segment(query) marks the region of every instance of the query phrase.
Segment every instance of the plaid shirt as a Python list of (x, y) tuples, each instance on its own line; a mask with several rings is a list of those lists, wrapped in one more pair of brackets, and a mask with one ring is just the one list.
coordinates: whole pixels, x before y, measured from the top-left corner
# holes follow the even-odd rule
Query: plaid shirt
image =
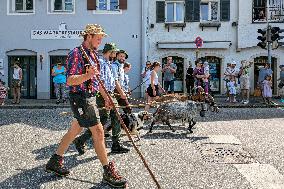
[(112, 72), (111, 68), (112, 69), (110, 61), (106, 60), (103, 56), (100, 60), (99, 58), (100, 66), (100, 78), (103, 82), (104, 80), (105, 89), (106, 87), (107, 91), (113, 92), (115, 88), (115, 82)]
[[(67, 79), (69, 76), (76, 75), (80, 75), (84, 74), (84, 68), (85, 64), (83, 58), (81, 50), (80, 52), (80, 47), (77, 47), (73, 49), (69, 54), (66, 61), (67, 69)], [(95, 77), (91, 78), (91, 84), (88, 90), (87, 83), (85, 82), (79, 85), (73, 86), (67, 86), (69, 87), (69, 91), (73, 93), (80, 92), (88, 92), (86, 91), (93, 93), (97, 92), (99, 89), (99, 85), (97, 80), (96, 80)], [(92, 53), (93, 53), (94, 56), (93, 56), (89, 53), (91, 53), (89, 49), (87, 49), (83, 44), (82, 46), (85, 51), (90, 58), (93, 65), (94, 65), (95, 61), (95, 57), (93, 57), (98, 55), (97, 54), (94, 50)]]

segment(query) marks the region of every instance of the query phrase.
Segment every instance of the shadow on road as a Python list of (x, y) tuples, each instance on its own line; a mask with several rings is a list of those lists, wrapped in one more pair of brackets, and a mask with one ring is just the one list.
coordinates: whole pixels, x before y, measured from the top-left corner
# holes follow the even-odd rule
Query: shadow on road
[[(0, 184), (0, 188), (42, 188), (44, 184), (49, 182), (56, 181), (63, 179), (69, 179), (77, 181), (90, 183), (95, 185), (96, 186), (100, 187), (101, 183), (94, 183), (89, 181), (85, 181), (80, 179), (74, 178), (70, 176), (62, 178), (63, 177), (58, 177), (53, 174), (46, 173), (45, 170), (45, 165), (43, 165), (30, 169), (18, 169), (18, 171), (22, 171), (21, 172), (8, 178), (2, 182)], [(64, 159), (65, 164), (68, 169), (71, 169), (85, 163), (90, 163), (98, 158), (96, 156), (79, 160), (77, 158), (78, 155), (71, 155), (69, 156), (65, 156)], [(59, 144), (55, 144), (53, 145), (47, 146), (43, 148), (35, 150), (32, 153), (36, 154), (36, 160), (44, 160), (48, 161), (48, 160), (54, 152), (58, 145)]]

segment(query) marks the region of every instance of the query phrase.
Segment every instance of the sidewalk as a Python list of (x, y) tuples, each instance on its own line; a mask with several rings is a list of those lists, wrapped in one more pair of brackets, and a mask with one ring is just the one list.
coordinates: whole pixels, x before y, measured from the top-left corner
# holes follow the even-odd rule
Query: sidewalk
[[(0, 109), (45, 109), (66, 108), (70, 108), (69, 102), (68, 102), (64, 104), (63, 103), (57, 104), (55, 99), (44, 100), (30, 99), (22, 99), (20, 104), (12, 104), (12, 101), (13, 100), (9, 99), (5, 101), (5, 105), (1, 106), (0, 105)], [(241, 104), (240, 102), (234, 103), (226, 102), (226, 97), (224, 96), (219, 95), (218, 97), (217, 95), (214, 97), (216, 102), (220, 108), (271, 108), (284, 107), (284, 102), (283, 104), (279, 99), (272, 98), (273, 104), (271, 105), (264, 104), (261, 97), (251, 97), (250, 102), (249, 104)], [(144, 99), (140, 99), (141, 102)]]

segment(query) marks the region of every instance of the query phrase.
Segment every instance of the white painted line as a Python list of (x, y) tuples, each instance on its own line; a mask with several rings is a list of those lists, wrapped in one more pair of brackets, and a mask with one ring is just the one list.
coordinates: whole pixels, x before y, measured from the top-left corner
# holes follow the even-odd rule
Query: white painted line
[(232, 135), (210, 135), (208, 136), (210, 140), (214, 143), (221, 143), (228, 144), (226, 143), (231, 144), (237, 144), (241, 145), (242, 144), (241, 141), (234, 136)]
[(283, 189), (284, 187), (284, 176), (279, 173), (277, 169), (272, 166), (268, 164), (261, 164), (256, 163), (252, 164), (236, 164), (234, 165), (237, 169), (250, 183), (252, 187), (252, 188), (259, 189)]

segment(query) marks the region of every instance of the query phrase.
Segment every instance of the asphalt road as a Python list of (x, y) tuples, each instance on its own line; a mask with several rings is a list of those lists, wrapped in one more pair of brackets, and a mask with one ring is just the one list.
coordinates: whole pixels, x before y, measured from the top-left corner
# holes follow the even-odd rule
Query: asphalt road
[[(155, 126), (152, 134), (147, 133), (146, 129), (141, 131), (141, 141), (135, 142), (141, 150), (161, 185), (165, 189), (251, 189), (255, 188), (264, 189), (277, 188), (284, 189), (284, 109), (242, 109), (237, 109), (221, 109), (220, 113), (208, 113), (205, 118), (199, 118), (192, 135), (187, 133), (185, 127), (175, 123), (177, 130), (174, 134), (165, 126)], [(60, 116), (59, 113), (69, 109), (39, 110), (35, 109), (29, 110), (20, 109), (16, 110), (8, 109), (1, 109), (0, 114), (0, 188), (94, 188), (110, 188), (101, 182), (102, 174), (102, 169), (91, 144), (88, 145), (90, 149), (85, 155), (79, 157), (74, 150), (74, 146), (70, 147), (66, 154), (65, 161), (67, 167), (71, 169), (71, 175), (65, 178), (59, 178), (44, 172), (44, 167), (50, 156), (54, 153), (59, 141), (69, 127), (71, 116)], [(146, 189), (156, 188), (154, 184), (135, 151), (132, 147), (125, 136), (123, 143), (131, 148), (131, 153), (120, 155), (109, 155), (110, 160), (115, 160), (121, 174), (129, 180), (129, 188)], [(111, 145), (108, 140), (107, 145)]]

